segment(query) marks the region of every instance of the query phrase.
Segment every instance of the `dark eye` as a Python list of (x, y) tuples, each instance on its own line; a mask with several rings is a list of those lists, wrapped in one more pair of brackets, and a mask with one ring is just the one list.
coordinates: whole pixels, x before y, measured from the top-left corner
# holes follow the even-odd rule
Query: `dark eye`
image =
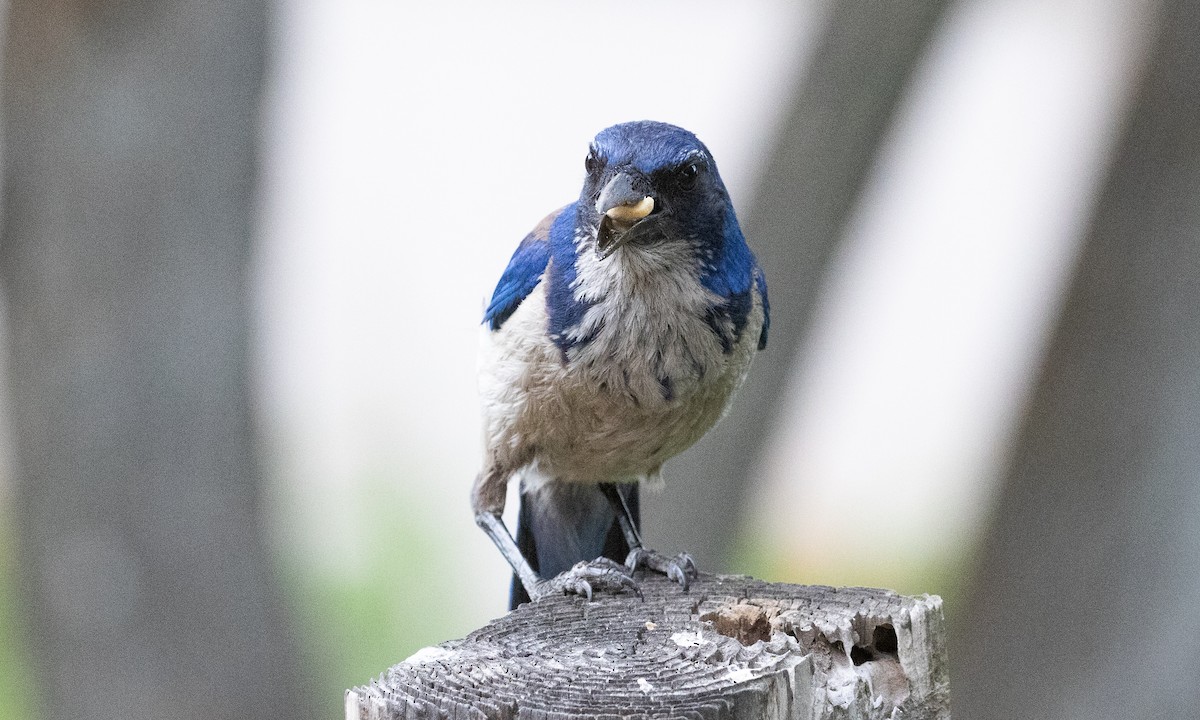
[(679, 169), (679, 185), (684, 189), (689, 189), (693, 188), (700, 173), (700, 167), (698, 163), (690, 163)]
[(599, 169), (602, 164), (594, 149), (590, 149), (585, 159), (585, 168), (588, 174), (593, 174)]

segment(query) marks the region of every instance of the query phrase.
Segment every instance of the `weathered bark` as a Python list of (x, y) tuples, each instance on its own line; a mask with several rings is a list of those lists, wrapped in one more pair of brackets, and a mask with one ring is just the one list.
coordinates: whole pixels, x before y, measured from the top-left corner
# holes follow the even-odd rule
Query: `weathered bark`
[(974, 575), (969, 603), (954, 632), (956, 703), (964, 716), (975, 718), (1121, 718), (1194, 717), (1200, 702), (1194, 641), (1200, 631), (1196, 608), (1200, 601), (1200, 41), (1200, 5), (1186, 0), (1165, 3), (1138, 93), (1097, 204), (1060, 322), (1053, 338)]
[(590, 603), (581, 598), (561, 596), (526, 605), (459, 640), (424, 649), (371, 684), (346, 692), (346, 720), (395, 720), (417, 718), (543, 718), (664, 717), (784, 719), (949, 718), (949, 692), (941, 600), (936, 597), (905, 598), (883, 590), (769, 584), (744, 577), (703, 575), (686, 594), (660, 575), (643, 579), (644, 601), (632, 595), (602, 595)]
[(647, 498), (643, 520), (651, 546), (686, 549), (706, 568), (719, 570), (733, 544), (742, 506), (764, 444), (780, 410), (781, 388), (786, 387), (801, 339), (806, 331), (816, 291), (868, 177), (875, 155), (914, 69), (949, 4), (947, 0), (876, 3), (835, 1), (817, 50), (794, 72), (800, 83), (745, 222), (748, 237), (767, 275), (772, 305), (769, 348), (758, 357), (728, 416), (694, 448), (667, 464), (668, 498)]
[(87, 2), (14, 0), (10, 6), (3, 74), (4, 197), (0, 269), (10, 322), (10, 383), (16, 459), (15, 507), (22, 588), (48, 718), (169, 718), (302, 717), (296, 663), (264, 545), (248, 380), (248, 263), (254, 212), (254, 153), (266, 31), (265, 3), (239, 0)]

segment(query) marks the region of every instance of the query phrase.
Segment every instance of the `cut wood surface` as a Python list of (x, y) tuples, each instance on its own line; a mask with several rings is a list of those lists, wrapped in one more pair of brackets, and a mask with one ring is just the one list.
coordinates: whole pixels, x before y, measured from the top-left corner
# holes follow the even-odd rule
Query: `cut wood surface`
[(592, 602), (569, 595), (524, 605), (464, 638), (421, 650), (367, 685), (346, 691), (346, 720), (387, 720), (407, 718), (595, 718), (604, 717), (821, 718), (949, 718), (949, 691), (942, 602), (937, 596), (904, 597), (886, 590), (773, 584), (742, 576), (700, 575), (687, 593), (661, 576), (639, 574), (644, 600), (632, 594), (598, 594)]

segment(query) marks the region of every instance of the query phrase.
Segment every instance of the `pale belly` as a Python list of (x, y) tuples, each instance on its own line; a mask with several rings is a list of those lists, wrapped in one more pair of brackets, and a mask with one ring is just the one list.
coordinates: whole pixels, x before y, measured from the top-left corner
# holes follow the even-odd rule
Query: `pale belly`
[(522, 415), (512, 429), (531, 448), (540, 473), (562, 480), (580, 482), (597, 482), (631, 480), (655, 475), (666, 460), (691, 446), (721, 417), (740, 378), (736, 369), (730, 367), (730, 372), (716, 382), (707, 383), (685, 397), (652, 403), (635, 401), (630, 395), (597, 389), (585, 379), (576, 383), (566, 371), (558, 384), (533, 390)]
[[(622, 345), (596, 346), (586, 355), (565, 363), (560, 350), (544, 336), (545, 317), (541, 298), (531, 296), (502, 329), (485, 338), (480, 371), (480, 387), (485, 419), (485, 439), (490, 462), (516, 470), (531, 465), (542, 478), (585, 483), (633, 481), (655, 476), (664, 462), (692, 445), (719, 420), (747, 371), (756, 347), (762, 312), (757, 301), (738, 343), (726, 354), (715, 337), (705, 340), (703, 325), (691, 329), (688, 357), (701, 357), (702, 367), (652, 367), (644, 358), (670, 356), (667, 348)], [(663, 376), (669, 378), (670, 391), (665, 390)]]

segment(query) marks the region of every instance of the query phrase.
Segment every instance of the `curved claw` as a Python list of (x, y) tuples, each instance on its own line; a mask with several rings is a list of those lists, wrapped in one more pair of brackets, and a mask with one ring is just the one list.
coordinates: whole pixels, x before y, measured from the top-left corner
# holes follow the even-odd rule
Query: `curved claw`
[(638, 547), (630, 551), (625, 561), (625, 566), (630, 573), (634, 572), (640, 567), (646, 566), (647, 558), (651, 552), (642, 547)]
[(667, 578), (680, 584), (686, 593), (689, 583), (689, 579), (686, 575), (682, 567), (677, 563), (672, 561), (668, 564), (667, 571)]
[(690, 580), (697, 575), (694, 563), (688, 555), (682, 553), (668, 561), (667, 577), (679, 584), (685, 593), (689, 590)]

